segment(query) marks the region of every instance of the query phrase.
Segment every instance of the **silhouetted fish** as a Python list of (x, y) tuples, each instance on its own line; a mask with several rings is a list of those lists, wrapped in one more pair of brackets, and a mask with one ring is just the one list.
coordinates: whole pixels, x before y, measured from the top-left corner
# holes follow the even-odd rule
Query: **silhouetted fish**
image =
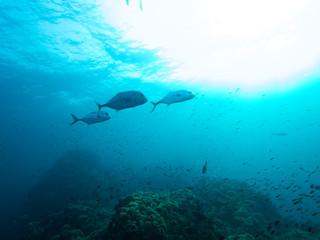
[(184, 90), (179, 90), (177, 91), (171, 92), (167, 94), (164, 98), (159, 101), (155, 103), (156, 102), (151, 102), (154, 106), (151, 112), (153, 112), (155, 108), (158, 104), (163, 103), (169, 105), (175, 103), (186, 101), (191, 99), (195, 97), (194, 93), (190, 92), (192, 91)]
[(279, 132), (277, 133), (272, 133), (272, 135), (279, 136), (285, 136), (288, 134), (283, 132)]
[(207, 169), (207, 161), (206, 161), (203, 167), (202, 172), (204, 175), (206, 173)]
[(89, 114), (80, 119), (75, 116), (76, 115), (71, 114), (74, 120), (70, 125), (71, 126), (77, 122), (80, 121), (82, 121), (88, 124), (88, 125), (105, 121), (110, 119), (111, 118), (109, 114), (107, 112), (101, 111), (99, 112), (92, 112)]
[(106, 103), (102, 105), (97, 102), (96, 103), (98, 106), (98, 108), (99, 112), (102, 107), (108, 107), (114, 109), (118, 111), (123, 109), (135, 107), (143, 104), (147, 102), (147, 99), (141, 92), (137, 91), (128, 91), (124, 92), (121, 92), (117, 94), (113, 97)]

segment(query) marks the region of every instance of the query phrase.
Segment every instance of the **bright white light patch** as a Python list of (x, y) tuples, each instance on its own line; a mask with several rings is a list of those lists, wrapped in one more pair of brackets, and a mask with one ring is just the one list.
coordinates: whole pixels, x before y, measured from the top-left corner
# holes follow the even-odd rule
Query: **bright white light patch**
[(302, 79), (305, 72), (311, 72), (318, 67), (320, 52), (320, 34), (318, 30), (320, 21), (320, 1), (316, 0), (194, 0), (143, 0), (143, 12), (140, 11), (139, 4), (140, 0), (131, 0), (130, 4), (126, 7), (126, 1), (112, 0), (106, 2), (101, 0), (101, 4), (105, 13), (108, 22), (126, 32), (126, 39), (136, 40), (145, 44), (151, 48), (160, 47), (164, 49), (165, 56), (173, 59), (177, 64), (177, 71), (173, 74), (173, 78), (219, 86), (252, 88), (279, 85), (292, 84), (292, 80), (288, 78), (301, 74)]

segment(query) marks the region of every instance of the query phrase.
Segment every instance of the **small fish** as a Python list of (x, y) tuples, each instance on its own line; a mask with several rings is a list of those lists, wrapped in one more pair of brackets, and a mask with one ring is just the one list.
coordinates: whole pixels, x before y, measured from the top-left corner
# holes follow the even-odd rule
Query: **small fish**
[(150, 112), (153, 112), (157, 105), (161, 103), (167, 104), (168, 106), (171, 104), (186, 101), (191, 99), (195, 97), (194, 93), (190, 92), (192, 91), (184, 90), (180, 90), (172, 92), (171, 92), (167, 94), (164, 98), (159, 101), (155, 103), (156, 102), (150, 102), (154, 105), (152, 111)]
[(76, 122), (81, 121), (82, 121), (88, 124), (88, 125), (96, 123), (103, 122), (110, 119), (111, 118), (109, 114), (107, 112), (101, 111), (99, 112), (92, 112), (89, 114), (80, 119), (75, 116), (76, 115), (71, 114), (74, 120), (70, 125), (71, 126), (75, 124)]
[(283, 132), (279, 132), (277, 133), (272, 133), (272, 135), (279, 136), (285, 136), (288, 134)]
[(127, 91), (125, 92), (121, 92), (117, 94), (113, 97), (106, 103), (101, 105), (97, 101), (96, 103), (98, 106), (98, 111), (100, 111), (100, 109), (104, 107), (108, 107), (117, 110), (117, 111), (128, 108), (132, 108), (143, 104), (147, 102), (147, 99), (141, 92), (137, 91)]
[(207, 171), (207, 161), (206, 161), (203, 167), (202, 172), (204, 175)]

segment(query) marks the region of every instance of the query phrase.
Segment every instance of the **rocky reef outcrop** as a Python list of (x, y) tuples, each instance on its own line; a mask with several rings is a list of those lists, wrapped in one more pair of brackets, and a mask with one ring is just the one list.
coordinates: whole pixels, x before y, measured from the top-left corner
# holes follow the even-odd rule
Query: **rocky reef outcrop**
[(258, 192), (245, 183), (235, 180), (204, 178), (195, 186), (186, 188), (177, 191), (167, 192), (136, 192), (120, 199), (112, 213), (104, 206), (100, 202), (90, 201), (70, 205), (63, 211), (53, 214), (42, 220), (30, 222), (23, 239), (28, 240), (46, 239), (53, 240), (62, 240), (66, 239), (79, 240), (148, 240), (190, 240), (270, 240), (274, 239), (283, 240), (307, 239), (312, 240), (320, 239), (319, 225), (312, 224), (312, 227), (307, 227), (284, 218), (280, 215), (268, 196)]
[(131, 239), (133, 240), (138, 239), (143, 240), (152, 239), (156, 240), (175, 239), (218, 239), (213, 232), (208, 231), (210, 225), (210, 221), (205, 215), (204, 210), (197, 199), (190, 190), (186, 189), (169, 193), (140, 192), (135, 193), (121, 200), (115, 208), (116, 213), (113, 217), (109, 226), (109, 230), (111, 239), (120, 239), (118, 240)]
[(65, 210), (52, 214), (49, 216), (38, 221), (33, 221), (27, 224), (24, 230), (24, 233), (21, 239), (30, 240), (41, 240), (45, 239), (56, 240), (77, 240), (88, 239), (92, 240), (105, 239), (108, 237), (108, 226), (111, 218), (112, 212), (100, 206), (95, 202), (82, 202), (77, 204), (70, 204)]
[(64, 210), (69, 204), (73, 204), (81, 201), (102, 200), (106, 200), (109, 195), (107, 191), (101, 190), (107, 185), (112, 184), (112, 178), (107, 178), (110, 174), (110, 170), (106, 168), (95, 154), (82, 150), (73, 150), (68, 152), (57, 160), (51, 168), (44, 173), (42, 177), (40, 177), (37, 183), (30, 191), (27, 199), (25, 203), (25, 212), (30, 218), (37, 219)]

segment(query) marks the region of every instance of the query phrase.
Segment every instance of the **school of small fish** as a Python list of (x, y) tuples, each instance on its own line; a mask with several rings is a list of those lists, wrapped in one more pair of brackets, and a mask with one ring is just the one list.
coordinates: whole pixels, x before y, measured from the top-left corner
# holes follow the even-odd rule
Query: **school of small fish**
[[(320, 189), (320, 185), (312, 184), (311, 183), (309, 192), (303, 191), (302, 187), (297, 185), (294, 180), (288, 183), (289, 179), (282, 179), (278, 185), (274, 184), (271, 178), (263, 177), (259, 180), (259, 176), (263, 172), (258, 170), (256, 177), (245, 179), (246, 182), (251, 182), (251, 186), (258, 191), (267, 192), (271, 190), (275, 193), (275, 197), (279, 202), (284, 201), (286, 197), (282, 190), (289, 191), (298, 196), (291, 200), (293, 206), (288, 206), (284, 204), (279, 206), (279, 209), (287, 213), (291, 217), (290, 213), (294, 211), (300, 212), (301, 216), (308, 215), (312, 217), (319, 215), (320, 211), (308, 212), (308, 210), (301, 206), (306, 201), (314, 201), (318, 206), (320, 203), (319, 193)], [(87, 123), (88, 125), (106, 121), (111, 118), (107, 112), (101, 111), (102, 108), (107, 107), (118, 111), (139, 106), (144, 104), (148, 101), (144, 94), (139, 91), (128, 91), (124, 92), (121, 92), (117, 94), (104, 104), (96, 103), (98, 107), (98, 112), (92, 112), (80, 119), (71, 114), (74, 121), (69, 125), (72, 125), (79, 121)], [(177, 90), (169, 93), (160, 100), (156, 102), (150, 102), (153, 106), (150, 112), (153, 112), (158, 104), (164, 103), (168, 106), (172, 104), (182, 102), (193, 99), (196, 96), (191, 91), (185, 90)], [(270, 223), (267, 229), (258, 234), (256, 238), (260, 235), (264, 235), (266, 231), (273, 235), (282, 224), (277, 219), (274, 223)], [(299, 168), (307, 174), (306, 184), (310, 179), (315, 173), (320, 171), (320, 165), (314, 171), (308, 172), (303, 168)], [(283, 137), (287, 136), (287, 132), (275, 132), (270, 134), (279, 137)], [(206, 160), (202, 169), (202, 173), (206, 175), (208, 164)], [(270, 156), (269, 161), (275, 162), (276, 160), (275, 156)], [(271, 169), (280, 170), (280, 168), (273, 164)], [(305, 229), (310, 232), (314, 231), (310, 226)], [(192, 168), (187, 168), (186, 172), (192, 172)], [(270, 201), (269, 197), (265, 199), (266, 202)], [(266, 172), (270, 169), (265, 168), (263, 171)], [(243, 161), (242, 166), (248, 165)], [(292, 173), (292, 178), (294, 178), (296, 174)], [(153, 177), (157, 177), (156, 173)], [(270, 148), (270, 153), (273, 151)], [(149, 183), (151, 185), (151, 179)]]

